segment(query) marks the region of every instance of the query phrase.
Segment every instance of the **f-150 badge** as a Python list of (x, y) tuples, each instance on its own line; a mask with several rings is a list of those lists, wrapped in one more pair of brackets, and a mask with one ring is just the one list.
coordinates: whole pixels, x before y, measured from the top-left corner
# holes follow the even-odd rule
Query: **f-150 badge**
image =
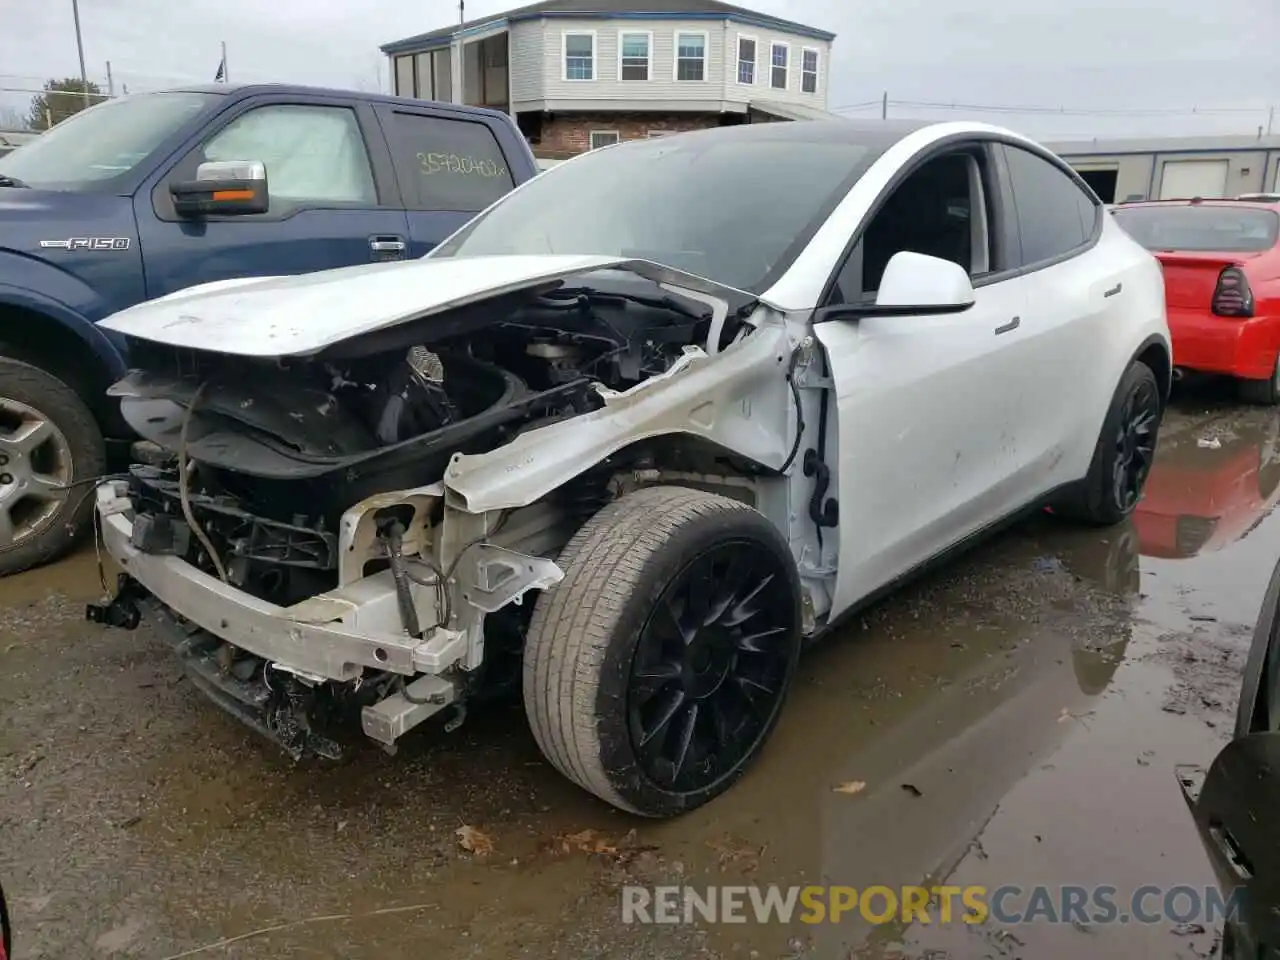
[(41, 240), (39, 245), (43, 248), (51, 248), (73, 250), (115, 251), (129, 250), (130, 246), (130, 238), (124, 237), (85, 237), (60, 240)]

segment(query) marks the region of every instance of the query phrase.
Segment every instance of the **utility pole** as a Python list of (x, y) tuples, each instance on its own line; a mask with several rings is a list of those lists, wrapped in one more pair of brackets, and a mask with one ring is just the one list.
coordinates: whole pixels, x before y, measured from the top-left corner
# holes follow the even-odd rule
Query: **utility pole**
[(1273, 126), (1275, 114), (1275, 107), (1273, 104), (1269, 109), (1266, 132), (1268, 136), (1272, 135)]
[(84, 103), (85, 107), (90, 106), (90, 95), (88, 89), (88, 85), (78, 6), (78, 0), (72, 0), (72, 7), (78, 53)]
[(106, 61), (106, 71), (108, 91), (108, 97), (114, 97), (114, 85), (112, 72), (111, 61)]
[(881, 110), (881, 119), (887, 119), (888, 93), (886, 90), (882, 95)]

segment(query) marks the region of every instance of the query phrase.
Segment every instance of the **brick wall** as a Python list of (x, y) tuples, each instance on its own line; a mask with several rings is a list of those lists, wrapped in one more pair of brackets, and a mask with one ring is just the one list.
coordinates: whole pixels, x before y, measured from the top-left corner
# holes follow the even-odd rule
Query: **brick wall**
[(621, 140), (644, 139), (653, 131), (681, 132), (718, 126), (722, 123), (721, 114), (673, 113), (593, 113), (558, 114), (543, 119), (540, 140), (533, 148), (536, 156), (553, 159), (565, 159), (589, 149), (591, 131), (617, 131)]

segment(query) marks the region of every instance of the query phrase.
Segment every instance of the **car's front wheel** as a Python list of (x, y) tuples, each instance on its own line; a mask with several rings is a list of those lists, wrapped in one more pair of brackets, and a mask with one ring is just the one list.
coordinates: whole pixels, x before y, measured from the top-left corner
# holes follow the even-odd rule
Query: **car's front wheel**
[(1163, 409), (1163, 400), (1159, 384), (1152, 370), (1142, 362), (1135, 361), (1124, 374), (1115, 392), (1100, 432), (1087, 477), (1052, 506), (1056, 515), (1095, 525), (1114, 525), (1134, 512), (1153, 463)]
[(740, 501), (688, 488), (657, 485), (625, 495), (590, 518), (559, 557), (566, 578), (539, 597), (526, 638), (522, 687), (528, 716), (541, 751), (561, 773), (595, 795), (624, 810), (651, 817), (673, 816), (703, 804), (731, 786), (759, 755), (778, 718), (798, 660), (800, 641), (799, 579), (786, 540), (764, 516)]
[(72, 388), (44, 370), (10, 358), (0, 357), (0, 575), (15, 573), (55, 559), (69, 549), (86, 523), (93, 508), (86, 483), (105, 469), (105, 443), (92, 413)]

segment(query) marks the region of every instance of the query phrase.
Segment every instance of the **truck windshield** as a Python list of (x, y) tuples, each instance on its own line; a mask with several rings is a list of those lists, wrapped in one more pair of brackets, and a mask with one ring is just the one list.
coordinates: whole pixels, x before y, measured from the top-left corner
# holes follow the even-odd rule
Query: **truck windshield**
[(131, 171), (179, 127), (223, 94), (192, 92), (168, 92), (135, 95), (107, 101), (75, 114), (20, 148), (0, 158), (0, 176), (32, 188), (71, 191), (104, 189), (115, 179)]
[[(630, 142), (597, 150), (545, 171), (501, 200), (430, 254), (434, 258), (511, 254), (588, 254), (649, 260), (757, 294), (786, 269), (841, 198), (881, 151), (883, 145), (831, 134), (819, 123), (744, 126)], [(789, 129), (764, 131), (765, 126)]]

